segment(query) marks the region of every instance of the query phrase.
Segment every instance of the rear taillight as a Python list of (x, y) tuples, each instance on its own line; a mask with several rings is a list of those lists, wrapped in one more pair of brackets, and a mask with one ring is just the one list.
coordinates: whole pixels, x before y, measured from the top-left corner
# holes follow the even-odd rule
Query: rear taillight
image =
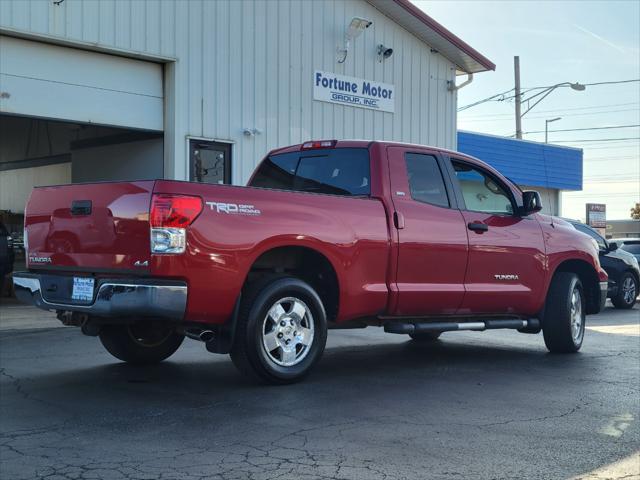
[(152, 227), (162, 227), (185, 228), (193, 222), (201, 212), (203, 207), (202, 201), (201, 197), (180, 195), (154, 194), (152, 198), (150, 217), (150, 223)]
[(151, 252), (158, 254), (180, 254), (186, 250), (186, 229), (197, 217), (201, 213), (203, 206), (201, 197), (179, 195), (159, 194), (154, 194), (152, 198), (150, 214), (151, 238)]

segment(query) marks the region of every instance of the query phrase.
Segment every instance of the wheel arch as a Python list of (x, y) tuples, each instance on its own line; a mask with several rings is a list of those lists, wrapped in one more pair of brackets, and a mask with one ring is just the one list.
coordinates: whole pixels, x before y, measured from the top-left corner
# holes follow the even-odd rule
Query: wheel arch
[(574, 258), (565, 260), (558, 264), (550, 278), (549, 287), (550, 289), (553, 277), (559, 272), (575, 273), (579, 278), (583, 287), (586, 300), (587, 313), (590, 314), (599, 312), (600, 306), (600, 281), (597, 270), (588, 262), (584, 260)]
[(261, 252), (252, 263), (243, 282), (243, 290), (250, 284), (267, 275), (278, 274), (289, 274), (309, 283), (319, 295), (326, 311), (328, 321), (333, 321), (337, 317), (340, 299), (340, 284), (336, 268), (329, 258), (318, 250), (308, 246), (286, 244), (272, 247)]

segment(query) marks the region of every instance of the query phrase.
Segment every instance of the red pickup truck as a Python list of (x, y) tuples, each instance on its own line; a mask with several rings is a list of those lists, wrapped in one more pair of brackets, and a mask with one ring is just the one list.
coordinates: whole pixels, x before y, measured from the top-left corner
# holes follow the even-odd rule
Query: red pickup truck
[(289, 383), (301, 379), (321, 357), (329, 328), (383, 326), (386, 332), (407, 335), (417, 341), (430, 341), (447, 331), (510, 328), (525, 333), (543, 333), (546, 345), (551, 352), (577, 352), (582, 345), (586, 315), (601, 311), (607, 294), (607, 277), (599, 263), (596, 243), (560, 219), (541, 214), (539, 193), (523, 190), (482, 161), (451, 151), (410, 144), (357, 141), (315, 141), (271, 151), (245, 187), (201, 184), (166, 180), (66, 185), (34, 189), (24, 215), (28, 271), (14, 274), (15, 292), (22, 300), (56, 312), (63, 323), (80, 326), (84, 334), (99, 336), (108, 351), (122, 361), (142, 363), (162, 361), (177, 351), (185, 336), (203, 341), (210, 352), (230, 354), (238, 369), (270, 383)]

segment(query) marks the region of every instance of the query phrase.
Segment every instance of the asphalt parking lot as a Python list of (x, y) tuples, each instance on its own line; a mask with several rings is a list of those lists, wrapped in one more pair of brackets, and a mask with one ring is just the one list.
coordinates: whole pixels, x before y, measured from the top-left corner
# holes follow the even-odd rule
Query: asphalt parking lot
[(434, 345), (417, 345), (402, 336), (385, 334), (379, 329), (330, 332), (328, 347), (318, 368), (304, 383), (283, 387), (256, 386), (238, 375), (227, 356), (211, 355), (196, 341), (189, 341), (168, 361), (155, 367), (132, 367), (117, 362), (103, 350), (97, 339), (82, 336), (74, 327), (60, 327), (45, 313), (12, 304), (0, 306), (0, 478), (7, 479), (321, 479), (517, 479), (640, 478), (640, 310), (618, 311), (608, 307), (602, 315), (590, 317), (583, 351), (576, 355), (553, 355), (546, 353), (541, 335), (526, 335), (508, 331), (445, 334)]

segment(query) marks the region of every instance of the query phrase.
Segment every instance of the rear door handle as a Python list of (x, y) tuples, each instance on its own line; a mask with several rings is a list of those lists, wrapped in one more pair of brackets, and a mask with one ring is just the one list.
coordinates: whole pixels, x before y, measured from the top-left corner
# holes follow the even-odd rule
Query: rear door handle
[(394, 225), (397, 229), (403, 229), (405, 225), (404, 218), (404, 216), (399, 212), (395, 211), (393, 215)]
[(488, 227), (489, 226), (484, 223), (480, 222), (472, 222), (468, 223), (468, 229), (471, 230), (482, 233), (488, 231)]

